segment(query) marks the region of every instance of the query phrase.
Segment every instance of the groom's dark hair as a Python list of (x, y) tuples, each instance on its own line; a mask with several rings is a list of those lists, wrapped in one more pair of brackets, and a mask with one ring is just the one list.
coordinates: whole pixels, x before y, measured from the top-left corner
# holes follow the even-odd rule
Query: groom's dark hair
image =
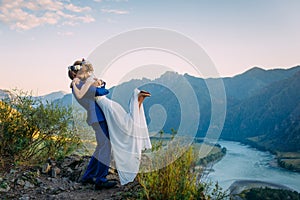
[(71, 70), (69, 70), (68, 73), (69, 78), (72, 80), (76, 77), (76, 72), (75, 72)]

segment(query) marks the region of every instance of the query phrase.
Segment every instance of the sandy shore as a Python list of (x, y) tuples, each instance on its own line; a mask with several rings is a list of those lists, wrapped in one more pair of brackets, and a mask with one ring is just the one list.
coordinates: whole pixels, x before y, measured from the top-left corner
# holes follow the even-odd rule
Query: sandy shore
[(258, 188), (265, 187), (273, 189), (282, 189), (294, 191), (294, 190), (286, 186), (278, 184), (267, 182), (255, 180), (236, 180), (229, 188), (231, 196), (232, 195), (238, 194), (245, 190), (247, 190), (253, 188)]

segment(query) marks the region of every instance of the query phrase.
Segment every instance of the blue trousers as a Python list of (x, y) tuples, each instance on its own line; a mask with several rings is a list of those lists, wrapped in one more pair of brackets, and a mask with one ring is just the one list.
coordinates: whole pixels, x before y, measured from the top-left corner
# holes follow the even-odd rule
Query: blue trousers
[(108, 170), (110, 165), (111, 153), (111, 145), (109, 140), (109, 136), (108, 129), (106, 121), (101, 122), (92, 124), (92, 128), (94, 129), (96, 135), (97, 145), (97, 146), (93, 155), (91, 158), (85, 173), (82, 178), (82, 181), (93, 180), (95, 180), (97, 184), (98, 183), (105, 182), (107, 181), (106, 177), (108, 174)]

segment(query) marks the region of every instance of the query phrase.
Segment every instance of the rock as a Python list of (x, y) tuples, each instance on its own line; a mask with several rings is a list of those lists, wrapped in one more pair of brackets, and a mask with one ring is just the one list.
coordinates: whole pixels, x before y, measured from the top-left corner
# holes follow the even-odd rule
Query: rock
[(61, 165), (62, 168), (68, 167), (72, 165), (77, 165), (77, 162), (78, 164), (81, 160), (81, 157), (77, 155), (72, 155), (67, 157), (63, 160), (63, 161)]
[(60, 175), (60, 171), (62, 171), (57, 167), (53, 167), (51, 170), (51, 176), (52, 178), (56, 178), (59, 173)]
[(35, 185), (29, 182), (30, 181), (25, 181), (24, 189), (34, 188), (35, 186)]
[(10, 172), (10, 174), (14, 174), (17, 173), (17, 170), (11, 169)]
[(58, 185), (59, 181), (58, 183), (58, 179), (55, 178), (51, 178), (51, 182), (56, 185)]
[(25, 185), (25, 181), (23, 179), (19, 178), (17, 181), (17, 184), (21, 186), (24, 186)]
[(56, 161), (50, 158), (49, 157), (48, 162), (52, 167), (56, 166)]
[(42, 184), (42, 180), (38, 178), (36, 178), (35, 181), (37, 184), (37, 185), (41, 185)]
[(51, 165), (48, 163), (47, 163), (43, 165), (42, 169), (42, 173), (44, 173), (45, 174), (49, 172), (51, 168)]
[(81, 184), (75, 183), (74, 183), (73, 187), (76, 191), (77, 190), (81, 188)]
[(58, 195), (47, 195), (46, 199), (49, 200), (54, 200), (58, 199), (57, 196)]
[(69, 166), (67, 169), (67, 172), (71, 174), (72, 172), (73, 174), (73, 171)]
[(40, 171), (41, 170), (37, 169), (36, 174), (38, 176), (40, 176)]
[(0, 185), (0, 192), (4, 192), (5, 193), (9, 191), (10, 189), (10, 187), (6, 182), (2, 182)]
[(29, 194), (24, 194), (23, 196), (18, 199), (20, 200), (29, 200), (30, 198)]

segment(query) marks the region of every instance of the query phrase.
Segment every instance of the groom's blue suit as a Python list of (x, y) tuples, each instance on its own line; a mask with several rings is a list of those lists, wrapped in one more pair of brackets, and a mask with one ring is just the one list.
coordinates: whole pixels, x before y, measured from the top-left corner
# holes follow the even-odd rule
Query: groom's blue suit
[[(95, 132), (97, 142), (97, 146), (93, 155), (89, 163), (86, 171), (82, 178), (82, 182), (91, 182), (95, 180), (97, 184), (107, 181), (106, 176), (108, 175), (108, 171), (111, 157), (111, 147), (110, 145), (108, 129), (105, 117), (101, 109), (95, 101), (95, 96), (99, 96), (103, 95), (103, 88), (99, 88), (91, 86), (86, 94), (81, 99), (77, 99), (75, 94), (74, 96), (82, 107), (84, 107), (87, 112), (87, 121), (88, 125), (92, 126)], [(76, 86), (80, 89), (83, 84), (81, 83)], [(73, 88), (72, 93), (74, 94)]]

